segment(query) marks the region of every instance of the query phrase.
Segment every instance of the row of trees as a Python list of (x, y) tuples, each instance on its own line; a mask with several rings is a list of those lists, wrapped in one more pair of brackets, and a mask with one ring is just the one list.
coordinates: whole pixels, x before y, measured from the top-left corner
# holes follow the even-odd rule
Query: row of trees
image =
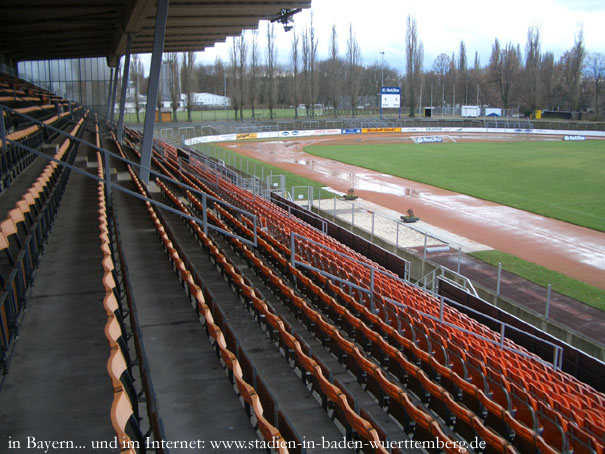
[[(230, 96), (236, 119), (244, 119), (244, 107), (249, 108), (253, 119), (258, 106), (268, 107), (272, 119), (276, 106), (292, 106), (298, 118), (300, 106), (305, 106), (304, 115), (313, 116), (315, 105), (320, 104), (332, 108), (334, 116), (344, 109), (355, 117), (360, 107), (377, 104), (381, 85), (403, 87), (403, 102), (412, 117), (424, 106), (488, 105), (505, 108), (518, 108), (528, 116), (537, 109), (592, 111), (598, 118), (603, 110), (602, 92), (605, 73), (605, 55), (598, 53), (586, 54), (582, 28), (576, 33), (574, 45), (556, 61), (553, 52), (542, 50), (539, 27), (529, 26), (524, 50), (520, 44), (502, 43), (495, 38), (488, 63), (482, 66), (478, 53), (470, 61), (464, 41), (451, 55), (442, 52), (435, 58), (429, 71), (425, 69), (423, 46), (415, 18), (409, 15), (406, 21), (405, 50), (406, 56), (404, 73), (377, 62), (363, 66), (360, 46), (351, 24), (348, 31), (344, 56), (338, 46), (338, 30), (333, 25), (328, 44), (328, 58), (318, 60), (319, 43), (312, 17), (310, 25), (301, 30), (293, 30), (288, 64), (278, 64), (274, 23), (266, 26), (266, 47), (259, 48), (259, 31), (247, 32), (231, 41), (228, 63), (217, 59), (213, 65), (195, 65), (195, 53), (166, 54), (165, 59), (171, 66), (170, 77), (179, 78), (182, 90), (187, 96), (186, 107), (190, 117), (194, 107), (191, 92), (208, 92)], [(140, 60), (134, 57), (131, 72), (137, 92), (145, 92)], [(178, 95), (173, 91), (173, 109), (175, 113), (179, 103)], [(171, 80), (170, 87), (179, 86)]]

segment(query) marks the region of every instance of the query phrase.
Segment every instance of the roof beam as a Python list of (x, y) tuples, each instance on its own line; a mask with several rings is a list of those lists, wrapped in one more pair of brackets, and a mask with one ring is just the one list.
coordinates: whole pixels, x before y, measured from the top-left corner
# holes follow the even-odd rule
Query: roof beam
[(126, 47), (129, 33), (136, 34), (142, 27), (149, 17), (154, 17), (155, 11), (155, 0), (132, 0), (128, 1), (122, 13), (122, 16), (118, 22), (114, 34), (112, 50), (107, 59), (109, 66), (115, 67), (119, 58), (124, 54)]
[[(227, 3), (215, 3), (211, 4), (172, 4), (169, 13), (169, 22), (174, 17), (211, 17), (209, 16), (224, 17), (253, 16), (257, 17), (257, 21), (266, 18), (270, 18), (279, 14), (284, 5), (280, 2), (264, 2), (261, 4), (250, 4), (249, 2)], [(297, 7), (288, 5), (288, 7)], [(299, 3), (307, 3), (305, 2), (296, 2)]]

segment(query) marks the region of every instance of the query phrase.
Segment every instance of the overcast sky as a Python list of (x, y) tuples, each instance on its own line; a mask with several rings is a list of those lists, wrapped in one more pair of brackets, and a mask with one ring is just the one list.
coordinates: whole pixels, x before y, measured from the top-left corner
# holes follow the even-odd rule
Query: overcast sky
[[(504, 1), (468, 0), (459, 1), (445, 0), (418, 1), (384, 0), (312, 0), (312, 8), (296, 15), (294, 21), (297, 31), (301, 30), (308, 25), (312, 13), (315, 28), (319, 38), (318, 50), (320, 59), (327, 57), (332, 24), (336, 24), (339, 41), (339, 54), (345, 56), (349, 24), (351, 24), (360, 46), (363, 62), (369, 64), (380, 61), (383, 51), (385, 64), (404, 72), (405, 19), (411, 13), (416, 19), (425, 54), (424, 67), (429, 70), (436, 56), (443, 52), (450, 55), (455, 51), (457, 56), (461, 40), (465, 42), (469, 66), (473, 64), (475, 50), (479, 52), (481, 66), (488, 62), (492, 44), (496, 37), (504, 44), (508, 43), (519, 44), (524, 53), (528, 27), (536, 24), (541, 30), (542, 51), (551, 50), (557, 59), (573, 45), (575, 33), (583, 26), (586, 51), (605, 53), (605, 0), (508, 0)], [(289, 62), (292, 31), (285, 33), (281, 25), (276, 25), (278, 48), (278, 60), (282, 63)], [(228, 62), (229, 41), (198, 54), (197, 62), (213, 63), (217, 56)], [(260, 22), (260, 46), (265, 44), (266, 22)]]

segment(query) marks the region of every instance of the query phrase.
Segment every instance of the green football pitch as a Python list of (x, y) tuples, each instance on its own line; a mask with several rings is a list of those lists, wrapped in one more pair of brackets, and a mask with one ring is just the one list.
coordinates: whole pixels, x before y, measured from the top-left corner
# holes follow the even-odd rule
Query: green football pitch
[(312, 145), (305, 148), (306, 152), (338, 161), (420, 182), (502, 204), (605, 232), (605, 141), (593, 140), (581, 142), (547, 141), (482, 143), (394, 144)]

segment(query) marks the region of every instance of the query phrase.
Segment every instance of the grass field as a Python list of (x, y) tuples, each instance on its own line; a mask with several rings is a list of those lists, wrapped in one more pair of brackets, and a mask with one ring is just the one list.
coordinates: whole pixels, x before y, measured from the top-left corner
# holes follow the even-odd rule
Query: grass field
[(575, 299), (605, 312), (605, 291), (582, 282), (573, 279), (564, 275), (538, 265), (499, 251), (490, 250), (486, 251), (475, 252), (471, 254), (477, 258), (497, 267), (498, 263), (502, 263), (502, 269), (518, 275), (541, 286), (547, 287), (549, 283), (552, 285), (552, 290)]
[(314, 145), (304, 148), (308, 153), (424, 183), (550, 217), (605, 232), (605, 141), (594, 141), (580, 142), (525, 142), (479, 143), (405, 144), (365, 144), (324, 146)]

